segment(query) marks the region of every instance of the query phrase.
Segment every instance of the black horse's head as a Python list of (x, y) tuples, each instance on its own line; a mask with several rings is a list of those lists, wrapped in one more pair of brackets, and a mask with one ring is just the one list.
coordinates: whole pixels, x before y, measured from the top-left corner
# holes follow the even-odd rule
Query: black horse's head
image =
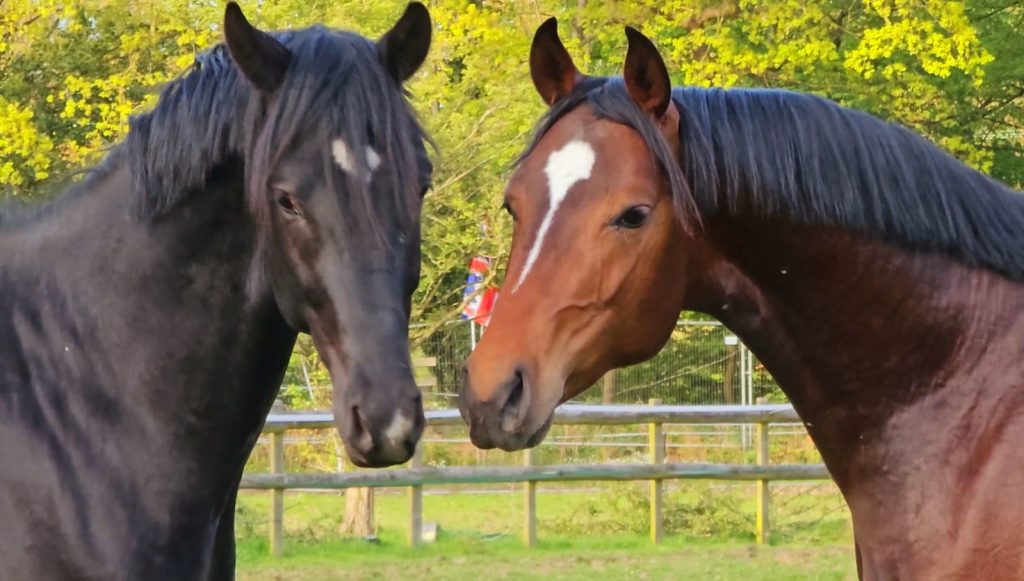
[(430, 183), (432, 168), (425, 149), (425, 137), (405, 99), (402, 85), (423, 62), (431, 40), (430, 16), (421, 4), (412, 3), (391, 30), (375, 43), (355, 34), (317, 28), (272, 35), (253, 28), (234, 3), (228, 5), (224, 28), (228, 52), (250, 88), (245, 109), (250, 132), (244, 145), (247, 195), (260, 228), (259, 287), (271, 289), (279, 309), (293, 328), (310, 333), (332, 377), (336, 420), (351, 459), (360, 466), (381, 466), (404, 462), (410, 457), (424, 427), (422, 401), (411, 370), (408, 337), (411, 296), (419, 279), (421, 200)]

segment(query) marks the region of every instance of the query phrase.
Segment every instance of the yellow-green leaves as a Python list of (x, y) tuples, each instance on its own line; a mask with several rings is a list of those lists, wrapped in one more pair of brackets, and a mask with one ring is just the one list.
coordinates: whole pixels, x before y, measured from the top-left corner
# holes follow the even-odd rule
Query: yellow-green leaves
[(864, 30), (858, 43), (845, 55), (844, 66), (868, 79), (880, 72), (889, 79), (900, 79), (917, 68), (929, 75), (945, 78), (958, 71), (971, 77), (975, 85), (983, 82), (984, 66), (994, 58), (980, 43), (975, 30), (966, 16), (963, 2), (940, 0), (915, 1), (899, 0), (870, 0), (865, 3), (868, 12), (877, 16), (882, 23)]
[[(966, 162), (1016, 184), (1024, 182), (1021, 129), (1024, 124), (1024, 9), (1002, 0), (638, 0), (630, 2), (542, 0), (430, 0), (429, 7), (436, 30), (428, 61), (410, 83), (414, 105), (439, 146), (433, 192), (427, 198), (424, 214), (423, 280), (416, 298), (416, 319), (433, 322), (456, 311), (469, 258), (479, 253), (504, 258), (511, 224), (499, 209), (510, 164), (528, 141), (530, 130), (545, 108), (530, 83), (527, 60), (530, 41), (537, 26), (549, 16), (558, 16), (560, 33), (581, 71), (597, 75), (619, 75), (626, 49), (622, 25), (638, 26), (659, 45), (675, 83), (706, 86), (770, 86), (813, 92), (915, 129)], [(129, 116), (150, 106), (160, 85), (186, 71), (196, 55), (221, 39), (222, 0), (1, 0), (0, 5), (0, 194), (30, 195), (43, 180), (93, 162), (124, 136)], [(241, 2), (251, 20), (265, 29), (294, 28), (321, 22), (379, 38), (404, 10), (407, 0), (255, 0)]]
[(0, 183), (9, 186), (25, 186), (44, 180), (48, 177), (54, 145), (48, 136), (39, 132), (33, 121), (33, 112), (26, 108), (10, 102), (0, 97), (0, 172)]

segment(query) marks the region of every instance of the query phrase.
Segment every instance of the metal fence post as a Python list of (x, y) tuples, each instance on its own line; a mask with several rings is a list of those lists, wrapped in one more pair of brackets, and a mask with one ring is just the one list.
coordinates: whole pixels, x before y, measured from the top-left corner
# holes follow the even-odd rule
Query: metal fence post
[[(526, 481), (524, 491), (524, 542), (527, 547), (533, 547), (536, 542), (536, 489), (537, 483), (534, 481)], [(524, 449), (524, 466), (533, 466), (535, 458), (535, 448)]]
[[(284, 488), (273, 488), (272, 493), (271, 518), (269, 539), (271, 557), (280, 557), (283, 552), (283, 528)], [(271, 445), (270, 464), (270, 471), (274, 474), (281, 474), (285, 472), (284, 449), (284, 431), (275, 431), (270, 434)]]
[[(414, 547), (420, 544), (422, 539), (422, 523), (423, 501), (423, 493), (421, 484), (409, 487), (409, 510), (410, 508), (409, 521), (410, 527), (408, 541), (409, 545)], [(410, 468), (422, 468), (422, 460), (423, 444), (421, 440), (417, 445), (414, 453), (410, 461)]]
[[(663, 482), (660, 478), (650, 482), (650, 539), (655, 544), (661, 543), (663, 535)], [(665, 460), (665, 443), (662, 424), (658, 423), (650, 423), (648, 438), (649, 460), (651, 464), (663, 464)], [(650, 399), (649, 403), (652, 407), (661, 405), (662, 399)]]
[[(769, 481), (765, 479), (759, 479), (756, 483), (756, 544), (766, 544), (769, 538), (770, 528), (770, 509), (771, 501), (769, 485)], [(757, 424), (756, 435), (756, 465), (765, 466), (769, 464), (770, 457), (769, 438), (769, 424), (766, 420)], [(763, 406), (766, 402), (765, 398), (758, 398), (757, 404)]]

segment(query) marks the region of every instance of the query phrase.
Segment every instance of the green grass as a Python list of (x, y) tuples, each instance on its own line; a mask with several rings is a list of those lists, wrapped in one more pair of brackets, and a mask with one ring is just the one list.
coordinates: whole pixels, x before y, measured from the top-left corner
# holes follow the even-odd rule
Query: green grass
[(406, 579), (410, 581), (424, 579), (581, 579), (701, 579), (784, 580), (794, 579), (842, 580), (855, 578), (852, 550), (847, 547), (757, 547), (748, 545), (692, 542), (672, 537), (659, 547), (653, 547), (645, 538), (621, 537), (543, 540), (534, 549), (525, 549), (515, 540), (443, 539), (437, 543), (415, 549), (406, 548), (396, 539), (385, 538), (378, 545), (356, 540), (332, 540), (313, 543), (291, 542), (283, 558), (275, 560), (266, 556), (266, 542), (262, 540), (243, 541), (239, 546), (239, 580)]
[(424, 521), (440, 523), (439, 541), (415, 548), (406, 547), (408, 505), (404, 493), (377, 496), (378, 541), (343, 538), (337, 530), (345, 511), (343, 495), (291, 493), (285, 495), (285, 555), (278, 560), (267, 556), (268, 493), (243, 493), (238, 500), (238, 578), (261, 580), (366, 579), (507, 579), (744, 579), (854, 579), (855, 573), (848, 516), (833, 490), (827, 487), (778, 488), (771, 547), (756, 547), (750, 530), (754, 509), (748, 487), (688, 483), (667, 494), (666, 523), (671, 533), (662, 545), (655, 547), (646, 539), (646, 509), (643, 483), (598, 485), (583, 491), (557, 492), (541, 488), (538, 497), (538, 546), (528, 549), (521, 543), (522, 496), (506, 493), (427, 495), (424, 500)]

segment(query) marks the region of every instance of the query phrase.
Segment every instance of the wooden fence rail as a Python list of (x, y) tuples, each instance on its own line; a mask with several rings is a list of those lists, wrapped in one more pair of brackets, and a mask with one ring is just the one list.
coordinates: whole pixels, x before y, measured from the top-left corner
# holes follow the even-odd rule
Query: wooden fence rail
[(755, 465), (700, 463), (671, 463), (658, 465), (648, 464), (582, 464), (523, 466), (456, 467), (381, 470), (338, 473), (290, 473), (245, 475), (242, 480), (242, 488), (270, 490), (289, 489), (342, 489), (356, 487), (401, 487), (441, 485), (487, 484), (541, 482), (614, 481), (693, 479), (741, 481), (802, 480), (826, 479), (830, 477), (824, 466), (819, 464)]
[[(606, 405), (565, 404), (556, 410), (554, 423), (562, 425), (633, 425), (657, 423), (662, 424), (719, 424), (800, 423), (799, 417), (790, 405), (780, 404), (745, 406), (730, 406), (722, 405), (700, 406), (664, 405), (659, 406), (610, 404)], [(264, 428), (265, 433), (298, 429), (322, 429), (334, 427), (333, 415), (327, 412), (270, 413)], [(431, 426), (464, 426), (463, 421), (457, 409), (431, 410), (425, 413), (427, 424)]]
[[(798, 422), (799, 418), (790, 405), (720, 406), (664, 406), (652, 400), (652, 405), (565, 405), (556, 412), (554, 423), (566, 425), (613, 425), (648, 424), (648, 464), (535, 465), (532, 451), (525, 451), (523, 466), (423, 468), (419, 449), (407, 468), (337, 473), (287, 473), (283, 461), (284, 431), (298, 429), (334, 429), (333, 417), (328, 413), (277, 413), (269, 415), (263, 432), (271, 434), (271, 474), (244, 474), (240, 488), (271, 490), (273, 495), (270, 537), (272, 554), (280, 555), (282, 550), (283, 494), (286, 489), (343, 489), (353, 487), (409, 487), (410, 545), (419, 544), (422, 522), (422, 487), (432, 485), (524, 483), (524, 541), (530, 547), (536, 542), (536, 485), (540, 482), (604, 481), (651, 481), (651, 539), (656, 543), (662, 539), (662, 481), (678, 479), (701, 479), (757, 482), (756, 536), (758, 544), (768, 542), (770, 501), (769, 482), (773, 480), (823, 480), (831, 478), (822, 464), (774, 465), (769, 463), (769, 424)], [(754, 424), (756, 428), (756, 464), (666, 463), (663, 424)], [(428, 425), (463, 425), (457, 410), (439, 410), (426, 412)]]

